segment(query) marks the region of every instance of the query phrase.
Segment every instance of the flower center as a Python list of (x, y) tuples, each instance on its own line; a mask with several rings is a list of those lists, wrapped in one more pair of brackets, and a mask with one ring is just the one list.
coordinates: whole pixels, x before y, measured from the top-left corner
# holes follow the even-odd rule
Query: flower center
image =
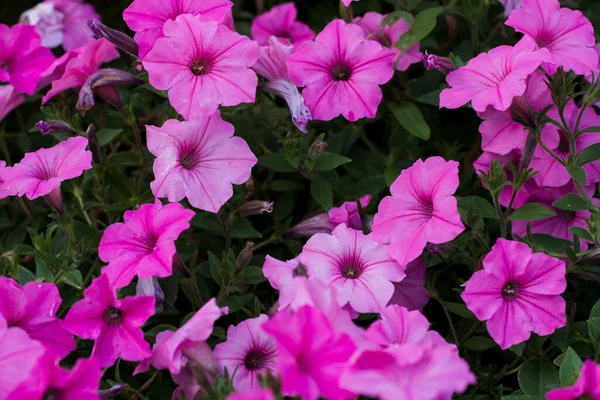
[(42, 398), (42, 400), (58, 400), (59, 398), (59, 394), (55, 391), (53, 389), (49, 389), (49, 390), (45, 392)]
[(200, 161), (199, 152), (194, 150), (192, 150), (181, 154), (180, 159), (180, 164), (184, 169), (189, 170), (193, 169), (199, 162)]
[(193, 60), (191, 64), (190, 65), (190, 69), (193, 74), (197, 76), (204, 75), (208, 74), (211, 71), (212, 67), (211, 62), (209, 59), (205, 58), (200, 58)]
[(347, 66), (342, 64), (337, 64), (339, 65), (334, 66), (331, 71), (331, 74), (334, 80), (339, 81), (348, 81), (350, 78), (352, 73), (351, 68)]
[(566, 154), (570, 153), (570, 144), (565, 134), (562, 130), (559, 131), (560, 139), (557, 149), (558, 152)]
[(244, 359), (244, 365), (248, 370), (252, 371), (261, 370), (265, 368), (272, 355), (265, 349), (251, 349), (246, 355)]
[(297, 264), (299, 265), (293, 269), (292, 273), (293, 277), (302, 276), (308, 276), (307, 274), (307, 270), (305, 266), (301, 264)]
[(360, 260), (355, 257), (351, 257), (344, 260), (341, 269), (341, 274), (344, 278), (349, 279), (358, 279), (362, 273), (364, 268), (363, 264)]
[(103, 318), (106, 323), (110, 325), (117, 325), (121, 323), (123, 318), (122, 312), (119, 310), (113, 307), (109, 307), (104, 310)]
[(507, 282), (503, 288), (502, 291), (502, 295), (504, 299), (511, 299), (517, 296), (517, 292), (518, 290), (517, 286), (513, 283), (511, 282)]

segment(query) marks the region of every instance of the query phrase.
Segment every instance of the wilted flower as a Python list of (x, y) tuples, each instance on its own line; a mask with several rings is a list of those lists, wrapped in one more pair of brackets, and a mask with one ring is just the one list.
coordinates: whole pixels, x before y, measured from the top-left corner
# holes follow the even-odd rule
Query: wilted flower
[(251, 36), (260, 46), (267, 45), (271, 41), (272, 36), (279, 38), (288, 40), (295, 45), (314, 38), (315, 34), (307, 25), (296, 20), (297, 16), (297, 10), (293, 1), (292, 2), (274, 6), (271, 10), (258, 16), (252, 21), (251, 30)]
[(256, 200), (258, 201), (250, 201), (244, 204), (237, 210), (236, 209), (236, 214), (240, 216), (246, 216), (259, 215), (263, 213), (271, 213), (273, 210), (274, 202), (270, 202), (262, 201)]
[(447, 74), (456, 69), (456, 67), (450, 58), (444, 57), (440, 57), (433, 54), (429, 54), (426, 50), (422, 55), (422, 61), (424, 65), (426, 70), (431, 70), (435, 69), (442, 73)]
[(51, 120), (49, 121), (40, 121), (34, 125), (39, 131), (42, 135), (53, 134), (69, 134), (76, 133), (70, 125), (63, 121), (57, 120)]

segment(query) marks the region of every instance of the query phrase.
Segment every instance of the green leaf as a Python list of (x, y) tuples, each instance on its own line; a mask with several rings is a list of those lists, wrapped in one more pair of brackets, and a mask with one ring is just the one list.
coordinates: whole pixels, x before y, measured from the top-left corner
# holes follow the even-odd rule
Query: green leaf
[(396, 166), (388, 166), (384, 171), (384, 179), (388, 187), (392, 185), (395, 180), (397, 179), (401, 172), (400, 168)]
[(353, 161), (349, 158), (337, 155), (336, 153), (322, 152), (314, 161), (313, 170), (318, 171), (326, 171), (337, 168), (339, 166)]
[(545, 251), (553, 253), (563, 253), (565, 247), (569, 247), (573, 244), (570, 241), (556, 238), (552, 236), (545, 234), (531, 234), (532, 244), (539, 247)]
[(476, 351), (483, 351), (492, 348), (496, 346), (495, 342), (489, 338), (481, 336), (473, 336), (467, 340), (463, 345), (468, 349)]
[(54, 276), (52, 272), (49, 268), (42, 260), (36, 259), (36, 280), (38, 281), (53, 282), (54, 278)]
[(473, 313), (469, 310), (468, 309), (465, 304), (460, 303), (444, 302), (444, 306), (451, 312), (464, 318), (474, 319), (475, 317)]
[(412, 135), (426, 141), (430, 139), (431, 133), (430, 129), (421, 112), (417, 106), (410, 102), (406, 102), (400, 105), (394, 103), (390, 103), (389, 108), (395, 118), (400, 124), (404, 128)]
[(574, 384), (578, 377), (583, 364), (582, 360), (574, 350), (570, 346), (565, 353), (559, 369), (560, 382), (562, 386), (570, 386)]
[(78, 270), (72, 270), (65, 274), (60, 280), (60, 281), (80, 290), (83, 289), (83, 280), (81, 272)]
[(515, 221), (522, 220), (527, 221), (531, 221), (549, 217), (557, 215), (553, 211), (544, 206), (540, 204), (534, 203), (529, 203), (524, 205), (516, 210), (510, 215), (509, 219)]
[(238, 218), (233, 221), (231, 229), (231, 236), (234, 238), (244, 239), (255, 238), (261, 238), (262, 236), (250, 223), (250, 222), (245, 219), (240, 219)]
[(219, 326), (213, 328), (212, 336), (214, 336), (220, 339), (225, 340), (227, 339), (225, 330), (221, 327), (217, 327)]
[(526, 346), (526, 342), (523, 342), (516, 345), (511, 346), (509, 349), (509, 350), (518, 356), (521, 357)]
[(594, 343), (594, 346), (597, 347), (600, 345), (600, 317), (594, 317), (587, 320), (587, 324), (588, 330), (590, 337)]
[(562, 210), (575, 211), (587, 210), (588, 206), (584, 199), (573, 193), (571, 193), (564, 196), (553, 202), (553, 206)]
[(98, 145), (103, 146), (107, 144), (113, 139), (119, 135), (123, 130), (124, 129), (112, 129), (104, 128), (97, 131), (96, 135), (98, 139)]
[(600, 160), (600, 142), (587, 147), (579, 154), (578, 159), (578, 165), (583, 166), (587, 164), (595, 161)]
[(497, 219), (496, 211), (491, 203), (487, 200), (481, 197), (475, 196), (469, 196), (462, 198), (458, 199), (458, 205), (459, 207), (471, 212), (476, 215), (479, 215), (485, 218), (492, 219)]
[(328, 181), (321, 179), (312, 181), (310, 187), (311, 195), (320, 206), (326, 210), (332, 209), (333, 205), (333, 193), (331, 185)]
[(586, 230), (580, 227), (576, 226), (573, 226), (568, 228), (571, 232), (588, 241), (593, 242), (594, 240), (591, 234)]
[(281, 180), (275, 180), (271, 182), (270, 186), (271, 190), (281, 192), (293, 191), (304, 190), (305, 186), (302, 184), (298, 182)]
[(225, 299), (223, 306), (229, 307), (229, 314), (230, 314), (239, 310), (253, 298), (255, 294), (249, 293), (243, 295), (235, 296), (231, 296)]
[(587, 179), (585, 170), (583, 168), (576, 166), (570, 166), (572, 167), (567, 167), (567, 170), (570, 176), (577, 182), (583, 185), (587, 185)]
[(20, 285), (23, 285), (29, 282), (35, 281), (36, 279), (35, 275), (30, 271), (24, 267), (20, 265), (18, 267), (18, 280)]
[(260, 157), (258, 161), (258, 165), (268, 168), (277, 172), (293, 172), (297, 170), (287, 161), (285, 154), (279, 153), (273, 153), (271, 154)]
[(518, 376), (518, 380), (520, 387), (524, 394), (534, 396), (543, 396), (550, 388), (558, 386), (559, 380), (559, 374), (555, 365), (549, 360), (544, 359), (542, 360), (533, 360), (527, 361), (519, 371)]
[(219, 286), (223, 285), (221, 274), (221, 261), (211, 252), (209, 251), (207, 252), (211, 275), (213, 279)]
[(262, 282), (266, 280), (263, 273), (261, 268), (254, 266), (247, 266), (238, 274), (237, 279), (238, 283), (249, 284), (257, 284)]
[(411, 25), (411, 29), (406, 33), (402, 35), (398, 41), (393, 45), (397, 48), (400, 48), (405, 50), (426, 37), (435, 27), (437, 22), (437, 18), (445, 9), (441, 7), (433, 7), (424, 10), (416, 15)]
[(75, 235), (76, 240), (82, 242), (85, 246), (90, 247), (98, 247), (100, 241), (102, 237), (102, 232), (96, 229), (92, 226), (73, 220), (72, 224), (72, 228)]
[(381, 26), (392, 26), (398, 22), (398, 20), (403, 19), (408, 23), (410, 24), (413, 22), (413, 18), (411, 14), (405, 11), (394, 11), (386, 16), (381, 23)]
[(600, 300), (595, 303), (590, 312), (589, 318), (600, 318)]

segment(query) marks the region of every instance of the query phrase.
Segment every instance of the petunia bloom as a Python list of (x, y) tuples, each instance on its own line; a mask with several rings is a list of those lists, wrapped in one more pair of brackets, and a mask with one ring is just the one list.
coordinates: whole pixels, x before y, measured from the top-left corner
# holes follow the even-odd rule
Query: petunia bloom
[(297, 46), (287, 62), (288, 70), (292, 83), (305, 88), (302, 93), (306, 103), (314, 119), (321, 120), (330, 120), (341, 114), (347, 119), (352, 122), (364, 117), (373, 118), (383, 95), (379, 86), (389, 81), (393, 75), (394, 53), (373, 40), (365, 40), (365, 35), (361, 28), (354, 24), (347, 24), (341, 20), (335, 20), (327, 25), (317, 36), (314, 41), (304, 42)]
[(152, 204), (144, 204), (137, 210), (126, 211), (124, 215), (124, 223), (114, 223), (106, 228), (99, 245), (98, 254), (101, 260), (110, 264), (101, 270), (109, 279), (113, 286), (120, 288), (128, 285), (136, 275), (141, 279), (145, 279), (155, 276), (160, 278), (172, 275), (173, 259), (176, 252), (175, 241), (183, 231), (189, 228), (191, 219), (196, 213), (186, 209), (179, 203), (171, 203), (164, 206), (158, 199)]
[(523, 95), (526, 89), (526, 79), (544, 62), (550, 60), (550, 53), (545, 49), (539, 49), (533, 39), (526, 36), (519, 41), (514, 47), (508, 46), (501, 46), (494, 48), (487, 53), (483, 53), (472, 59), (464, 66), (449, 73), (446, 79), (451, 88), (443, 90), (440, 95), (440, 107), (452, 109), (459, 108), (470, 101), (474, 110), (478, 112), (484, 112), (489, 105), (499, 111), (506, 111), (511, 105), (514, 98)]
[(271, 391), (267, 389), (260, 389), (256, 390), (243, 391), (234, 393), (227, 397), (227, 400), (275, 400), (275, 399)]
[(230, 11), (233, 4), (230, 0), (162, 0), (158, 2), (154, 0), (134, 0), (130, 5), (123, 13), (123, 18), (131, 30), (136, 31), (135, 39), (139, 46), (139, 55), (142, 60), (153, 47), (157, 40), (163, 37), (163, 28), (166, 22), (170, 20), (175, 20), (180, 14), (190, 14), (196, 16), (202, 16), (203, 18), (213, 20), (219, 23), (223, 21), (225, 17)]
[(222, 120), (218, 111), (211, 116), (184, 122), (173, 120), (166, 121), (162, 127), (147, 126), (147, 142), (149, 151), (157, 157), (153, 167), (155, 179), (150, 186), (155, 197), (166, 197), (172, 202), (177, 202), (186, 197), (193, 207), (216, 213), (233, 195), (232, 184), (244, 184), (250, 177), (252, 168), (258, 161), (243, 138), (233, 137), (234, 129), (233, 125)]
[(336, 287), (340, 306), (347, 304), (354, 310), (360, 313), (369, 313), (378, 312), (387, 305), (393, 294), (394, 290), (393, 282), (401, 281), (405, 277), (404, 268), (388, 255), (386, 247), (373, 239), (372, 235), (365, 235), (360, 231), (354, 230), (344, 225), (339, 225), (330, 235), (324, 234), (317, 234), (310, 238), (303, 248), (300, 258), (302, 264), (306, 266), (310, 279), (319, 279), (327, 285)]
[(600, 366), (591, 360), (585, 360), (578, 379), (576, 383), (571, 387), (554, 389), (550, 391), (546, 394), (546, 400), (568, 400), (587, 399), (596, 400), (600, 399)]
[(20, 18), (20, 23), (35, 26), (37, 32), (40, 36), (42, 45), (45, 47), (52, 48), (60, 46), (63, 42), (64, 18), (64, 14), (56, 9), (52, 3), (48, 2), (41, 2), (34, 7), (24, 12)]
[[(338, 226), (342, 224), (346, 224), (349, 227), (356, 230), (362, 230), (362, 221), (359, 213), (358, 206), (356, 201), (348, 201), (350, 202), (345, 202), (339, 207), (333, 207), (328, 212), (329, 220), (334, 226)], [(372, 198), (372, 195), (365, 195), (358, 200), (363, 211), (369, 204)]]
[(349, 336), (343, 333), (337, 333), (324, 314), (319, 310), (310, 306), (300, 307), (296, 312), (284, 311), (278, 312), (274, 317), (263, 325), (263, 329), (274, 337), (279, 354), (275, 368), (282, 381), (282, 390), (284, 395), (291, 396), (299, 396), (304, 400), (316, 400), (319, 396), (332, 400), (341, 400), (353, 397), (351, 392), (340, 388), (338, 381), (343, 365), (347, 362), (354, 351), (355, 346)]
[(295, 276), (306, 276), (307, 272), (306, 267), (301, 264), (298, 257), (287, 261), (281, 261), (272, 257), (267, 254), (262, 269), (264, 275), (274, 289), (279, 290), (285, 285), (290, 284)]
[(292, 52), (293, 46), (286, 40), (271, 37), (268, 41), (267, 45), (260, 48), (260, 53), (258, 61), (251, 67), (254, 71), (268, 80), (267, 82), (259, 86), (264, 91), (280, 96), (287, 102), (292, 116), (292, 120), (298, 129), (305, 133), (308, 121), (312, 120), (312, 116), (309, 110), (305, 105), (304, 100), (297, 87), (289, 80), (286, 62), (287, 59)]
[(488, 332), (503, 350), (527, 340), (532, 332), (541, 336), (545, 336), (566, 325), (565, 300), (560, 296), (566, 288), (566, 267), (564, 261), (539, 253), (532, 254), (531, 249), (525, 244), (500, 238), (483, 261), (483, 270), (477, 271), (465, 284), (465, 290), (461, 295), (467, 306), (479, 320), (487, 321)]
[(518, 32), (523, 33), (525, 37), (536, 42), (539, 48), (548, 50), (551, 57), (543, 64), (543, 68), (550, 74), (555, 73), (559, 67), (563, 67), (566, 72), (570, 70), (580, 75), (589, 75), (591, 71), (598, 74), (598, 55), (594, 49), (595, 43), (594, 28), (589, 20), (579, 11), (566, 8), (560, 8), (559, 0), (522, 0), (522, 7), (513, 11), (505, 24), (514, 28)]
[(111, 366), (119, 358), (129, 361), (139, 361), (151, 355), (149, 343), (145, 341), (141, 326), (155, 313), (155, 298), (148, 296), (133, 296), (118, 300), (116, 294), (115, 289), (111, 286), (106, 275), (102, 275), (93, 281), (89, 287), (84, 290), (84, 298), (73, 305), (65, 317), (64, 328), (70, 332), (84, 339), (90, 339), (95, 341), (92, 355), (103, 368)]
[(10, 193), (10, 192), (6, 190), (5, 185), (8, 173), (10, 172), (11, 167), (7, 167), (5, 161), (1, 160), (0, 161), (0, 199), (2, 199), (8, 196), (14, 195), (16, 193)]
[(288, 3), (275, 6), (269, 11), (258, 16), (252, 21), (251, 30), (251, 37), (260, 45), (267, 45), (271, 36), (288, 40), (295, 45), (314, 38), (315, 34), (306, 24), (296, 21), (297, 15), (297, 10), (293, 1)]
[(85, 3), (81, 0), (45, 0), (45, 3), (52, 4), (55, 10), (63, 15), (63, 19), (62, 44), (65, 50), (72, 50), (87, 45), (93, 38), (93, 33), (88, 29), (87, 22), (91, 19), (100, 19), (100, 17), (95, 11), (93, 6)]
[(0, 85), (0, 121), (2, 121), (6, 115), (25, 101), (24, 96), (20, 93), (11, 85)]
[(233, 389), (240, 390), (260, 389), (259, 376), (268, 372), (272, 372), (277, 356), (277, 352), (273, 338), (262, 329), (262, 325), (270, 318), (263, 314), (256, 318), (245, 320), (236, 326), (230, 325), (227, 331), (227, 340), (215, 346), (214, 355), (221, 371), (227, 370), (232, 379)]
[(355, 18), (354, 22), (362, 28), (366, 37), (370, 37), (370, 39), (378, 42), (382, 45), (389, 48), (393, 51), (394, 55), (395, 68), (400, 71), (406, 71), (410, 65), (421, 61), (420, 44), (416, 43), (404, 51), (399, 48), (395, 47), (395, 43), (407, 32), (411, 29), (411, 25), (402, 18), (399, 18), (395, 24), (391, 26), (386, 25), (382, 27), (382, 23), (386, 15), (375, 12), (367, 12), (364, 16)]
[(256, 73), (249, 68), (257, 61), (259, 54), (259, 45), (245, 36), (240, 35), (213, 21), (208, 21), (186, 14), (166, 22), (164, 26), (164, 38), (159, 39), (149, 53), (142, 61), (144, 67), (148, 72), (151, 85), (160, 90), (167, 90), (171, 106), (188, 121), (196, 117), (206, 117), (212, 115), (217, 109), (219, 105), (228, 106), (254, 102), (258, 80)]
[(343, 4), (347, 7), (350, 6), (351, 2), (356, 1), (360, 1), (358, 0), (341, 0)]
[(453, 195), (458, 187), (458, 163), (454, 161), (446, 161), (440, 157), (430, 157), (424, 161), (418, 160), (409, 168), (404, 170), (390, 187), (391, 195), (381, 201), (378, 212), (374, 215), (373, 232), (374, 238), (381, 243), (390, 243), (388, 250), (391, 256), (403, 266), (405, 266), (420, 255), (428, 242), (438, 244), (449, 242), (458, 236), (464, 229), (457, 207), (457, 202)]
[(395, 304), (406, 308), (409, 310), (422, 310), (429, 300), (429, 292), (425, 286), (425, 273), (426, 267), (421, 258), (418, 258), (408, 263), (405, 272), (406, 276), (402, 281), (393, 283), (394, 287), (394, 292), (388, 304), (390, 305)]
[(7, 82), (13, 86), (19, 92), (33, 95), (43, 72), (52, 64), (55, 59), (51, 51), (47, 48), (42, 46), (39, 34), (35, 31), (35, 27), (22, 24), (17, 24), (11, 27), (0, 24), (0, 82)]
[(504, 15), (508, 17), (512, 12), (515, 9), (522, 7), (523, 0), (499, 0), (499, 1), (504, 7), (505, 8)]
[(40, 342), (61, 359), (76, 348), (72, 335), (63, 328), (63, 321), (57, 318), (56, 313), (62, 301), (57, 287), (52, 283), (28, 282), (22, 287), (11, 278), (0, 277), (0, 313), (4, 318), (9, 327), (18, 327), (26, 331), (31, 338)]

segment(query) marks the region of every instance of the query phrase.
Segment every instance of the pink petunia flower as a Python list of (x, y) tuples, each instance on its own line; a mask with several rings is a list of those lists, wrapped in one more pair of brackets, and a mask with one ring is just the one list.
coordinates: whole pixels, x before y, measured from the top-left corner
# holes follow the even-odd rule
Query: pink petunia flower
[(319, 396), (332, 400), (341, 400), (353, 397), (352, 393), (339, 387), (338, 380), (343, 366), (347, 363), (355, 348), (350, 337), (343, 333), (337, 333), (325, 315), (318, 309), (305, 305), (293, 313), (288, 311), (280, 311), (270, 320), (263, 325), (263, 329), (274, 337), (279, 354), (276, 363), (276, 370), (282, 381), (282, 390), (284, 395), (292, 396), (296, 395), (305, 400), (316, 400)]
[(153, 349), (152, 358), (152, 364), (158, 369), (168, 369), (173, 374), (179, 373), (186, 364), (188, 359), (194, 359), (198, 347), (206, 346), (205, 340), (212, 334), (214, 322), (229, 311), (227, 307), (221, 308), (217, 306), (215, 299), (211, 299), (182, 326), (175, 332), (166, 332), (165, 339), (155, 345)]
[(465, 284), (465, 290), (461, 295), (467, 306), (479, 320), (487, 321), (488, 332), (503, 350), (527, 340), (532, 332), (541, 336), (545, 336), (566, 325), (566, 303), (560, 295), (566, 288), (566, 267), (564, 262), (541, 253), (532, 254), (531, 249), (525, 244), (500, 238), (483, 261), (483, 270), (477, 271)]
[(31, 339), (27, 333), (22, 329), (17, 327), (9, 327), (2, 314), (0, 314), (0, 389), (0, 400), (6, 400), (11, 399), (10, 394), (22, 383), (29, 380), (36, 372), (40, 360), (45, 352), (45, 348), (40, 342)]
[(0, 85), (0, 121), (14, 109), (23, 103), (25, 100), (24, 96), (20, 93), (11, 85)]
[(384, 84), (392, 78), (393, 72), (394, 53), (373, 40), (365, 40), (365, 36), (361, 28), (354, 24), (347, 24), (341, 20), (335, 20), (327, 25), (317, 36), (315, 40), (301, 43), (287, 61), (288, 71), (292, 82), (298, 86), (305, 87), (302, 94), (315, 120), (330, 120), (340, 115), (352, 122), (364, 117), (373, 118), (383, 95), (378, 85)]
[(446, 161), (440, 157), (430, 157), (424, 161), (418, 160), (409, 168), (403, 171), (390, 188), (391, 195), (381, 201), (378, 212), (374, 215), (373, 232), (374, 238), (381, 243), (390, 243), (388, 253), (404, 267), (420, 255), (428, 242), (438, 244), (449, 242), (458, 236), (464, 229), (457, 207), (457, 202), (453, 195), (458, 187), (458, 168), (459, 164), (455, 161)]
[(86, 359), (78, 359), (74, 367), (70, 371), (60, 367), (58, 360), (50, 353), (46, 353), (39, 362), (35, 371), (31, 378), (20, 385), (11, 395), (10, 399), (63, 399), (68, 400), (73, 399), (100, 400), (98, 393), (102, 372), (98, 363), (94, 358)]
[(304, 103), (304, 100), (298, 89), (290, 80), (288, 76), (286, 61), (289, 56), (292, 52), (293, 46), (286, 40), (275, 37), (270, 37), (266, 46), (261, 47), (258, 61), (251, 67), (254, 71), (268, 80), (267, 82), (259, 86), (264, 91), (280, 96), (287, 102), (292, 116), (292, 120), (298, 129), (305, 133), (307, 123), (312, 119), (312, 115)]
[(35, 26), (36, 32), (40, 35), (42, 46), (49, 48), (54, 48), (59, 46), (63, 43), (64, 18), (64, 14), (56, 9), (52, 3), (48, 2), (41, 2), (34, 7), (24, 12), (20, 17), (19, 22), (25, 24)]
[[(535, 182), (540, 186), (553, 187), (560, 187), (566, 185), (571, 179), (567, 170), (540, 146), (538, 146), (529, 167), (540, 172), (534, 176)], [(549, 143), (543, 142), (561, 158), (567, 161), (571, 150), (569, 141), (564, 134), (554, 124), (546, 124), (543, 130), (550, 134), (554, 135), (559, 138)], [(600, 136), (595, 133), (584, 133), (577, 137), (575, 141), (576, 151), (579, 152), (592, 145), (600, 143)], [(565, 106), (564, 115), (570, 130), (573, 131), (577, 122), (580, 110), (572, 100)], [(585, 109), (579, 125), (579, 129), (600, 125), (600, 118), (593, 109)], [(587, 164), (582, 167), (585, 170), (588, 183), (600, 182), (600, 161), (596, 161)], [(556, 120), (560, 120), (558, 112), (555, 107), (546, 114)]]
[(120, 56), (114, 45), (104, 39), (93, 40), (82, 49), (80, 54), (70, 59), (66, 65), (64, 74), (60, 78), (52, 82), (52, 87), (42, 99), (42, 104), (44, 104), (53, 97), (59, 93), (72, 88), (81, 88), (86, 82), (86, 81), (100, 70), (100, 65), (112, 61)]
[(295, 276), (306, 276), (307, 272), (306, 267), (299, 262), (300, 256), (287, 261), (282, 261), (274, 258), (267, 254), (262, 269), (264, 275), (274, 289), (279, 290), (285, 285), (290, 284), (293, 280)]
[(263, 314), (256, 318), (245, 320), (236, 326), (230, 325), (227, 331), (227, 340), (215, 346), (214, 356), (222, 373), (226, 368), (230, 376), (233, 376), (232, 383), (235, 390), (251, 390), (260, 389), (259, 376), (268, 372), (272, 372), (277, 356), (277, 352), (273, 338), (262, 329), (262, 325), (269, 320), (268, 316)]
[(589, 75), (591, 71), (598, 74), (598, 55), (594, 48), (595, 43), (594, 29), (591, 23), (580, 11), (561, 8), (558, 0), (523, 0), (522, 7), (513, 11), (505, 24), (512, 27), (518, 32), (523, 33), (525, 37), (536, 42), (540, 49), (547, 49), (552, 57), (544, 63), (543, 68), (550, 74), (554, 74), (561, 65), (566, 71), (570, 70), (580, 75)]
[(40, 37), (33, 26), (19, 24), (9, 27), (0, 23), (0, 82), (8, 82), (19, 92), (33, 95), (37, 85), (43, 73), (52, 63), (56, 59), (48, 48), (42, 46)]
[(360, 1), (358, 0), (341, 0), (343, 4), (347, 7), (349, 7), (351, 3), (351, 2), (356, 1)]
[[(362, 230), (362, 222), (361, 217), (358, 211), (358, 207), (356, 201), (348, 201), (350, 202), (345, 202), (339, 207), (333, 207), (328, 212), (330, 222), (336, 227), (342, 224), (346, 224), (349, 227), (356, 230)], [(368, 206), (372, 198), (372, 195), (367, 195), (360, 198), (359, 202), (363, 210)]]
[(568, 400), (587, 399), (596, 400), (600, 399), (600, 366), (591, 360), (585, 360), (578, 379), (576, 383), (572, 386), (567, 388), (559, 388), (551, 390), (546, 395), (546, 400)]
[(30, 201), (43, 195), (50, 205), (58, 212), (62, 212), (63, 208), (60, 191), (61, 182), (81, 176), (84, 171), (92, 168), (91, 162), (92, 156), (91, 151), (85, 150), (88, 144), (88, 139), (78, 136), (69, 138), (51, 148), (41, 149), (32, 153), (26, 153), (23, 159), (7, 172), (4, 187), (10, 194), (26, 195)]
[(177, 202), (186, 197), (193, 207), (216, 213), (233, 195), (232, 184), (244, 184), (250, 177), (252, 168), (258, 161), (243, 138), (233, 137), (234, 129), (233, 125), (222, 120), (218, 111), (211, 116), (184, 122), (173, 120), (166, 121), (162, 127), (147, 126), (147, 142), (149, 151), (157, 157), (153, 167), (155, 179), (150, 186), (155, 197), (166, 197), (172, 202)]
[(253, 390), (245, 391), (234, 393), (227, 397), (227, 400), (275, 400), (275, 399), (271, 391), (267, 389), (259, 389)]
[(189, 14), (218, 22), (223, 22), (224, 18), (230, 11), (233, 4), (230, 0), (164, 0), (157, 2), (154, 0), (135, 0), (131, 4), (123, 13), (123, 18), (131, 30), (137, 32), (134, 38), (140, 47), (139, 52), (140, 59), (142, 59), (150, 52), (157, 40), (163, 37), (163, 28), (166, 22), (170, 20), (175, 20), (180, 14)]
[(73, 305), (65, 317), (64, 328), (81, 338), (94, 340), (95, 342), (92, 354), (103, 368), (111, 366), (119, 358), (129, 361), (139, 361), (151, 355), (149, 344), (145, 340), (141, 326), (155, 313), (155, 298), (148, 296), (133, 296), (118, 300), (114, 289), (110, 284), (107, 275), (101, 275), (83, 292), (84, 298)]
[(256, 73), (249, 68), (257, 61), (259, 54), (259, 45), (245, 36), (240, 35), (213, 21), (208, 21), (186, 14), (166, 22), (164, 26), (164, 38), (159, 39), (142, 62), (144, 67), (148, 71), (150, 84), (160, 90), (167, 90), (171, 106), (188, 121), (197, 117), (207, 117), (215, 113), (219, 105), (228, 106), (254, 102), (258, 80)]
[[(196, 396), (202, 389), (196, 378), (195, 374), (191, 367), (187, 366), (182, 368), (180, 372), (176, 374), (171, 374), (172, 379), (178, 386), (173, 393), (171, 400), (199, 400), (199, 397)], [(207, 351), (211, 351), (209, 347)]]
[(89, 4), (85, 4), (82, 0), (45, 0), (45, 3), (52, 4), (55, 10), (63, 14), (63, 35), (62, 44), (65, 50), (72, 50), (86, 45), (93, 40), (93, 34), (90, 30), (87, 25), (88, 20), (93, 19), (100, 20), (100, 16), (95, 11), (93, 6)]
[(406, 276), (402, 281), (393, 283), (394, 287), (394, 292), (388, 304), (389, 305), (395, 304), (406, 308), (409, 310), (422, 310), (429, 300), (429, 292), (425, 286), (425, 273), (426, 267), (421, 258), (418, 258), (408, 263), (405, 272)]
[(6, 166), (6, 162), (2, 160), (0, 160), (0, 199), (2, 199), (6, 197), (11, 196), (15, 194), (8, 191), (5, 186), (7, 176), (11, 168)]
[(271, 36), (283, 39), (289, 40), (292, 44), (297, 45), (305, 41), (312, 40), (316, 34), (305, 24), (296, 20), (297, 16), (297, 10), (293, 1), (288, 3), (275, 6), (269, 11), (258, 16), (252, 21), (251, 30), (251, 37), (260, 45), (267, 45)]
[(62, 300), (56, 286), (52, 283), (30, 282), (22, 287), (11, 278), (0, 277), (0, 313), (4, 318), (9, 327), (18, 327), (26, 331), (31, 338), (40, 342), (61, 359), (76, 348), (72, 335), (63, 328), (63, 321), (57, 318), (56, 314)]
[(512, 12), (514, 9), (521, 8), (522, 6), (522, 0), (499, 0), (499, 1), (504, 7), (505, 8), (504, 15), (508, 17)]
[(144, 204), (137, 210), (126, 211), (124, 215), (124, 223), (115, 223), (106, 228), (99, 245), (98, 254), (101, 260), (110, 264), (102, 269), (102, 273), (108, 276), (112, 286), (120, 288), (128, 285), (136, 275), (143, 280), (154, 276), (163, 278), (172, 275), (173, 259), (176, 252), (175, 241), (183, 231), (189, 228), (191, 219), (196, 213), (186, 209), (179, 203), (171, 203), (164, 206), (157, 198), (153, 204)]
[(337, 289), (338, 301), (341, 307), (347, 304), (358, 313), (369, 313), (378, 312), (387, 305), (393, 294), (394, 290), (393, 282), (401, 281), (405, 277), (404, 268), (390, 257), (385, 246), (374, 240), (371, 234), (365, 235), (360, 231), (354, 230), (344, 225), (340, 225), (334, 229), (331, 235), (323, 234), (317, 234), (310, 238), (303, 248), (300, 258), (302, 264), (306, 266), (309, 278), (322, 280), (327, 286), (332, 286)]
[(416, 43), (405, 51), (403, 51), (399, 48), (395, 47), (395, 43), (407, 32), (411, 29), (411, 25), (401, 18), (392, 26), (381, 26), (386, 15), (375, 12), (368, 12), (362, 17), (358, 17), (354, 19), (354, 23), (358, 24), (363, 30), (365, 36), (380, 43), (382, 46), (390, 48), (394, 54), (395, 68), (399, 71), (406, 71), (412, 64), (421, 62), (420, 44)]
[(526, 89), (526, 79), (544, 62), (550, 60), (550, 53), (545, 49), (539, 49), (533, 39), (526, 36), (513, 47), (509, 46), (501, 46), (494, 48), (487, 53), (483, 53), (472, 59), (464, 66), (449, 73), (446, 79), (451, 88), (443, 90), (440, 95), (440, 107), (452, 109), (459, 108), (470, 101), (474, 110), (478, 112), (484, 112), (489, 105), (499, 111), (505, 111), (511, 106), (514, 98), (523, 95)]
[(67, 51), (62, 56), (58, 58), (43, 72), (40, 80), (36, 88), (36, 92), (39, 92), (40, 90), (48, 85), (50, 85), (55, 81), (61, 79), (65, 72), (66, 67), (71, 60), (76, 57), (80, 55), (85, 47), (81, 47), (76, 49)]

